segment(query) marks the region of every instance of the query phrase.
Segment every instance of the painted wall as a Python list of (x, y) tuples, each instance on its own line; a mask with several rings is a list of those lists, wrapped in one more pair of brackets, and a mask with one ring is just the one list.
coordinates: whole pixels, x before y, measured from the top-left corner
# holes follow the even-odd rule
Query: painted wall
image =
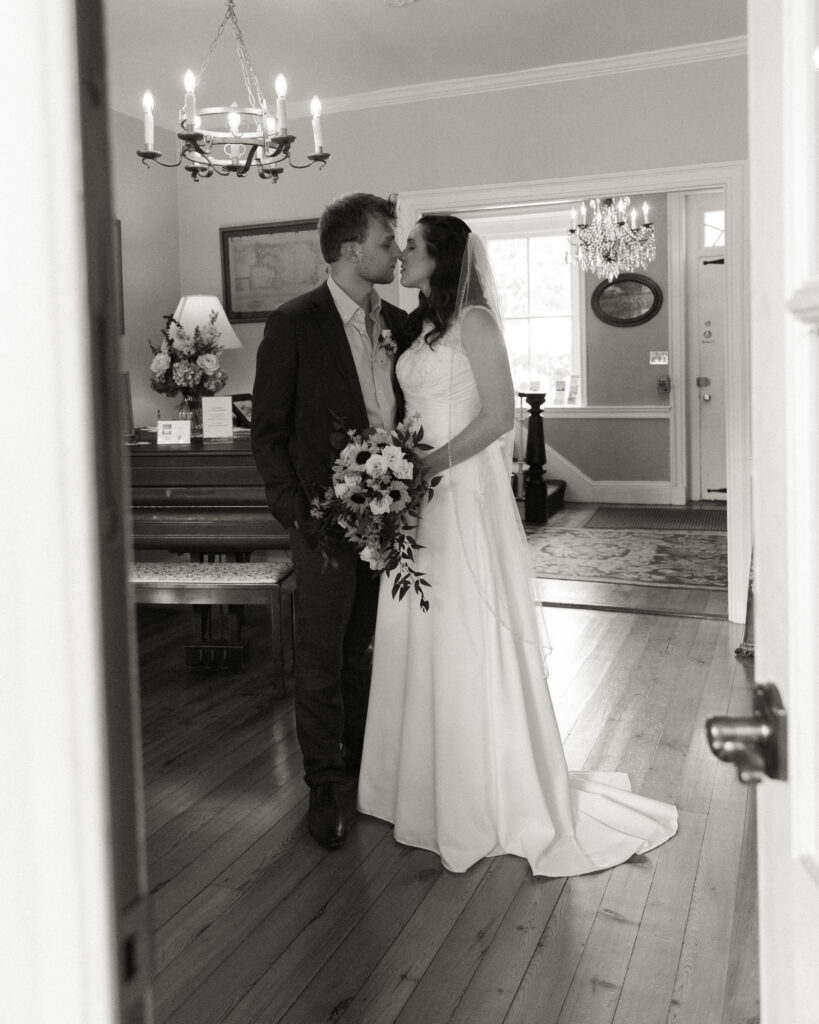
[[(423, 189), (538, 180), (745, 159), (747, 155), (745, 58), (731, 58), (506, 91), (327, 115), (324, 119), (325, 143), (333, 157), (323, 170), (286, 171), (277, 186), (257, 179), (220, 178), (193, 184), (181, 169), (144, 171), (133, 153), (140, 141), (141, 119), (121, 117), (118, 163), (132, 160), (132, 173), (162, 192), (177, 188), (178, 232), (175, 240), (172, 216), (163, 226), (169, 252), (179, 245), (178, 285), (142, 265), (140, 271), (140, 301), (154, 309), (148, 333), (156, 337), (172, 293), (206, 292), (222, 295), (219, 227), (277, 222), (315, 217), (333, 196), (356, 190), (388, 193)], [(656, 395), (656, 368), (648, 369), (647, 349), (662, 347), (663, 320), (655, 319), (639, 334), (614, 328), (614, 339), (593, 329), (588, 370), (593, 400), (601, 404), (661, 404), (666, 398)], [(645, 439), (638, 421), (625, 421), (626, 435), (599, 470), (603, 479), (668, 478), (668, 435), (665, 429)], [(224, 355), (230, 392), (250, 391), (263, 324), (243, 324), (235, 328), (245, 348)], [(609, 422), (596, 420), (582, 430), (567, 428), (560, 453), (580, 466), (598, 465), (596, 435), (610, 430)], [(129, 265), (154, 263), (160, 238), (145, 228), (127, 238), (123, 229)], [(126, 326), (126, 365), (147, 368), (147, 348), (141, 323), (139, 335)], [(138, 423), (143, 412), (156, 415), (156, 398), (134, 373), (134, 405)], [(309, 120), (293, 120), (297, 163), (310, 146)], [(144, 207), (154, 225), (155, 194), (142, 188), (127, 201), (135, 212)], [(620, 463), (621, 451), (643, 452), (644, 458)], [(153, 302), (146, 287), (149, 274), (157, 279)], [(382, 290), (387, 298), (396, 299), (398, 284)], [(652, 203), (659, 229), (662, 202)], [(641, 466), (652, 476), (632, 476)], [(664, 251), (655, 266), (661, 273)]]
[(667, 419), (583, 419), (572, 416), (561, 418), (551, 410), (544, 420), (544, 434), (547, 444), (575, 465), (578, 469), (592, 480), (665, 481), (669, 480), (669, 423)]
[[(158, 408), (170, 416), (178, 401), (149, 390), (148, 369), (151, 357), (147, 341), (160, 342), (163, 315), (174, 311), (180, 296), (180, 270), (178, 185), (174, 171), (154, 167), (146, 168), (136, 156), (136, 150), (143, 146), (142, 121), (111, 111), (109, 121), (113, 183), (113, 216), (121, 220), (125, 336), (121, 343), (121, 367), (129, 372), (135, 425), (147, 425), (156, 421)], [(156, 146), (164, 154), (174, 154), (177, 143), (175, 134), (157, 127)]]
[(663, 294), (663, 303), (658, 314), (646, 323), (630, 327), (614, 327), (599, 320), (591, 310), (590, 303), (593, 292), (600, 282), (595, 275), (585, 275), (587, 368), (587, 404), (602, 406), (633, 405), (668, 405), (668, 395), (657, 391), (657, 376), (668, 372), (666, 367), (649, 365), (649, 353), (654, 350), (668, 351), (668, 272), (666, 195), (631, 196), (639, 212), (642, 202), (647, 201), (650, 207), (649, 217), (656, 224), (657, 256), (647, 269), (640, 272), (658, 284)]

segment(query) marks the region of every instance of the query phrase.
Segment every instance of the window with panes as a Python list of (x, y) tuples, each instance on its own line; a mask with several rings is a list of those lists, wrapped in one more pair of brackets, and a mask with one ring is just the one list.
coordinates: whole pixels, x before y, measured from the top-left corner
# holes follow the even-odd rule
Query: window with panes
[(485, 243), (498, 288), (504, 319), (504, 330), (516, 391), (541, 391), (546, 393), (546, 405), (563, 404), (573, 377), (577, 404), (582, 404), (582, 333), (580, 321), (580, 290), (582, 283), (578, 269), (565, 263), (566, 235), (569, 217), (567, 210), (516, 215), (469, 215), (469, 223)]

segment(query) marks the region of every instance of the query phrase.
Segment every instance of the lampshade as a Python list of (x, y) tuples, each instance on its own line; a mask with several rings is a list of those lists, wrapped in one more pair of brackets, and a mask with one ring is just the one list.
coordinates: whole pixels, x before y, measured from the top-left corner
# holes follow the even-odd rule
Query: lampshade
[(241, 341), (234, 331), (218, 298), (212, 295), (190, 295), (181, 297), (174, 313), (174, 319), (184, 327), (187, 332), (192, 334), (195, 327), (208, 325), (211, 313), (215, 310), (217, 314), (215, 324), (220, 333), (218, 343), (225, 349), (237, 349), (242, 347)]

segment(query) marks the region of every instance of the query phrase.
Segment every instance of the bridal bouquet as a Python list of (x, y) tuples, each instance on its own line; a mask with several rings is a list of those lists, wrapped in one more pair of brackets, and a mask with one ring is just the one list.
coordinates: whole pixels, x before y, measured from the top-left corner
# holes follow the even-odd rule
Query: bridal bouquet
[(227, 381), (227, 373), (222, 369), (220, 361), (221, 346), (218, 342), (221, 333), (215, 325), (218, 312), (212, 311), (207, 325), (195, 327), (191, 335), (172, 315), (165, 316), (165, 326), (162, 330), (163, 341), (157, 346), (148, 341), (153, 357), (150, 366), (150, 385), (155, 391), (173, 396), (181, 392), (186, 398), (198, 398), (204, 395), (212, 395), (222, 389)]
[(340, 430), (333, 435), (334, 446), (340, 450), (332, 468), (332, 482), (322, 496), (313, 499), (311, 511), (320, 547), (328, 560), (333, 528), (338, 527), (359, 552), (359, 557), (375, 571), (395, 572), (391, 596), (402, 600), (411, 587), (418, 596), (421, 609), (426, 612), (430, 606), (424, 589), (430, 585), (423, 574), (413, 568), (414, 553), (419, 547), (414, 532), (423, 502), (431, 498), (440, 476), (427, 483), (423, 475), (421, 452), (430, 450), (430, 446), (422, 443), (423, 430), (417, 416), (398, 424), (392, 431), (373, 428), (360, 433)]

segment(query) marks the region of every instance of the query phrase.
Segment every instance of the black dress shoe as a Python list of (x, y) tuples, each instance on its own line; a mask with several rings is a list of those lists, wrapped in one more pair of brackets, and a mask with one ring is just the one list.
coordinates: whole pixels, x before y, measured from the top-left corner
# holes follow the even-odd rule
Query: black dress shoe
[(310, 793), (308, 819), (308, 831), (318, 843), (329, 849), (340, 847), (345, 841), (348, 827), (344, 811), (340, 784), (335, 782), (325, 782), (311, 788)]

